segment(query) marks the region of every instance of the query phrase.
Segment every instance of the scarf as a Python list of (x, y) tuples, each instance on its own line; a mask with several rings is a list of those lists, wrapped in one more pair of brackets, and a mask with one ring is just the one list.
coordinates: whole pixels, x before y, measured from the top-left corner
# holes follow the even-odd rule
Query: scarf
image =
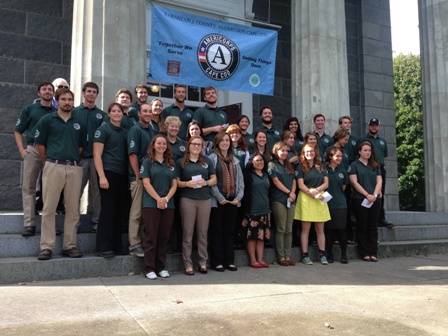
[(217, 154), (222, 171), (223, 177), (223, 191), (227, 199), (230, 196), (235, 194), (235, 170), (233, 164), (233, 155), (229, 152), (226, 158), (219, 152)]

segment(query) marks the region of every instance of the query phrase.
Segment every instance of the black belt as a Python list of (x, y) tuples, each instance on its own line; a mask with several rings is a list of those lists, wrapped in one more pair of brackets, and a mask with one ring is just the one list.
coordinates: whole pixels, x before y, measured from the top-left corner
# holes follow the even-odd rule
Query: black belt
[(63, 160), (57, 160), (49, 158), (47, 158), (46, 161), (57, 164), (66, 165), (75, 166), (79, 166), (81, 165), (81, 161)]

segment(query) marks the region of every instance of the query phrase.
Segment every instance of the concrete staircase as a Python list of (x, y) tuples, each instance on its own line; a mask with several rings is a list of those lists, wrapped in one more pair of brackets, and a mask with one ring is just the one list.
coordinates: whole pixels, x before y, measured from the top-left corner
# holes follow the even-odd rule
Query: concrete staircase
[[(131, 256), (118, 256), (110, 259), (106, 259), (95, 256), (95, 234), (91, 232), (90, 216), (86, 215), (81, 216), (80, 233), (78, 233), (78, 247), (84, 254), (84, 258), (74, 259), (61, 257), (62, 241), (62, 236), (58, 236), (53, 258), (49, 261), (38, 261), (36, 257), (39, 251), (40, 233), (40, 216), (38, 217), (37, 236), (25, 238), (21, 236), (23, 222), (21, 214), (3, 213), (0, 217), (0, 284), (5, 284), (35, 281), (121, 275), (142, 273), (144, 268), (143, 259)], [(413, 212), (389, 212), (386, 217), (397, 226), (391, 229), (379, 228), (379, 258), (429, 254), (437, 254), (448, 253), (448, 214)], [(182, 257), (180, 253), (168, 254), (167, 269), (171, 271), (183, 271)], [(246, 252), (242, 250), (237, 250), (235, 263), (240, 266), (248, 263)], [(270, 263), (276, 261), (274, 248), (266, 248), (265, 253), (265, 260)], [(358, 258), (355, 246), (349, 246), (348, 255), (349, 259)], [(318, 251), (316, 247), (309, 249), (311, 259), (317, 260)], [(299, 261), (300, 249), (295, 246), (291, 257)], [(57, 216), (57, 227), (63, 230), (63, 216)], [(335, 246), (335, 261), (339, 260), (339, 248)], [(127, 244), (127, 235), (123, 233), (123, 241)]]

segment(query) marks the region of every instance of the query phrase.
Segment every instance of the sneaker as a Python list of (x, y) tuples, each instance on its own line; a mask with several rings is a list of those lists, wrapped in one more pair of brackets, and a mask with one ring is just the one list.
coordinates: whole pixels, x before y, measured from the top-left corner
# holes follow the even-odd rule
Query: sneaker
[(164, 270), (163, 269), (160, 273), (159, 271), (159, 276), (163, 278), (168, 278), (170, 275), (168, 271)]
[(66, 257), (75, 258), (79, 258), (83, 256), (81, 252), (75, 247), (73, 247), (73, 248), (65, 250), (62, 250), (62, 256)]
[(144, 257), (144, 251), (141, 246), (137, 247), (129, 251), (129, 254), (137, 257)]
[(328, 263), (327, 259), (323, 254), (320, 258), (320, 261), (322, 265), (328, 265)]
[(146, 274), (146, 278), (150, 279), (151, 280), (156, 280), (157, 278), (157, 276), (155, 272), (150, 272)]
[(304, 263), (306, 265), (313, 265), (313, 263), (309, 257), (307, 256), (302, 258), (302, 263)]
[(24, 229), (23, 233), (22, 231), (22, 236), (24, 237), (35, 236), (36, 232), (36, 227), (34, 226), (26, 226)]

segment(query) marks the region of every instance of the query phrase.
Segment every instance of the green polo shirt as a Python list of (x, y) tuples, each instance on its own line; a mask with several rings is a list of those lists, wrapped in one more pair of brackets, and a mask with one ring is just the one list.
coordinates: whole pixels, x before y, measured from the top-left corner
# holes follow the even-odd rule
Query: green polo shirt
[(187, 142), (181, 139), (177, 138), (175, 142), (173, 143), (169, 141), (169, 144), (171, 148), (171, 152), (174, 160), (175, 162), (179, 159), (184, 157), (185, 152), (187, 144)]
[(68, 160), (75, 161), (80, 160), (80, 147), (85, 148), (86, 145), (87, 133), (86, 127), (81, 124), (73, 115), (73, 113), (66, 123), (55, 111), (41, 118), (37, 126), (34, 142), (46, 147), (46, 157), (52, 159), (62, 161)]
[(304, 144), (304, 141), (302, 141), (296, 138), (293, 145), (292, 149), (296, 151), (300, 157), (300, 155), (301, 151)]
[(263, 125), (260, 126), (254, 130), (254, 134), (259, 130), (260, 130), (264, 131), (267, 135), (267, 143), (269, 147), (270, 151), (272, 151), (274, 144), (280, 141), (281, 141), (281, 132), (278, 130), (273, 126), (270, 128), (268, 128)]
[(243, 136), (245, 140), (248, 147), (249, 152), (253, 151), (254, 143), (255, 143), (253, 135), (249, 133), (245, 133), (247, 134), (243, 134)]
[(123, 118), (121, 122), (121, 127), (127, 130), (129, 130), (135, 125), (139, 123), (139, 119), (138, 118), (136, 119), (131, 115), (124, 113), (123, 116)]
[[(228, 119), (227, 114), (223, 110), (218, 107), (214, 108), (211, 107), (206, 104), (205, 106), (198, 109), (194, 112), (193, 119), (200, 125), (202, 129), (220, 125), (228, 124)], [(203, 137), (209, 141), (213, 141), (217, 133), (213, 132)]]
[(347, 208), (346, 198), (343, 186), (348, 184), (348, 175), (346, 169), (342, 165), (338, 165), (335, 170), (334, 170), (327, 166), (327, 170), (329, 181), (329, 187), (327, 188), (327, 192), (334, 197), (328, 202), (328, 207), (331, 209), (340, 209)]
[(349, 161), (349, 163), (351, 163), (356, 160), (358, 156), (358, 152), (357, 148), (358, 140), (355, 136), (351, 135), (350, 134), (349, 140), (345, 147), (343, 147), (347, 150)]
[[(349, 175), (357, 175), (357, 179), (358, 183), (362, 186), (367, 193), (373, 195), (375, 189), (377, 176), (381, 176), (381, 173), (379, 169), (372, 169), (371, 167), (364, 165), (361, 161), (357, 160), (350, 165), (351, 171), (350, 169)], [(353, 196), (355, 198), (365, 198), (365, 195), (361, 195), (354, 187)]]
[(247, 153), (240, 148), (239, 147), (236, 147), (232, 148), (232, 150), (233, 155), (240, 161), (240, 166), (242, 170), (243, 172), (245, 168), (245, 163), (246, 157), (248, 153)]
[(15, 131), (23, 134), (26, 130), (26, 142), (29, 144), (34, 144), (34, 138), (36, 130), (37, 125), (40, 119), (45, 115), (50, 114), (57, 110), (53, 106), (47, 107), (43, 106), (39, 103), (27, 105), (23, 108), (17, 121), (15, 127)]
[(260, 176), (254, 172), (251, 173), (252, 183), (252, 193), (250, 210), (248, 215), (262, 215), (270, 213), (269, 200), (269, 193), (270, 183), (269, 176), (264, 173)]
[(127, 131), (121, 127), (117, 127), (108, 122), (100, 126), (96, 131), (94, 135), (93, 142), (96, 142), (104, 144), (102, 156), (103, 169), (109, 171), (123, 175), (128, 175), (128, 166), (127, 143)]
[[(182, 166), (182, 159), (176, 160), (176, 169), (177, 177), (182, 181), (186, 182), (192, 180), (192, 176), (201, 175), (204, 180), (209, 180), (211, 175), (216, 175), (216, 172), (210, 159), (206, 157), (205, 160), (205, 164), (201, 165), (199, 161), (195, 162), (190, 162), (183, 167)], [(211, 189), (209, 186), (203, 186), (203, 187), (195, 189), (187, 187), (188, 188), (179, 188), (180, 197), (184, 197), (189, 198), (195, 200), (204, 200), (212, 198)]]
[[(146, 158), (149, 145), (154, 135), (153, 131), (150, 127), (146, 127), (140, 123), (138, 123), (129, 129), (128, 134), (128, 149), (127, 151), (128, 155), (132, 154), (136, 154), (138, 159), (138, 164), (140, 168), (144, 158)], [(129, 165), (129, 181), (132, 182), (136, 180), (136, 177), (134, 173), (130, 164)]]
[(309, 173), (306, 173), (302, 170), (300, 164), (297, 168), (297, 179), (303, 178), (302, 179), (304, 180), (304, 184), (309, 188), (316, 188), (323, 184), (324, 180), (324, 177), (328, 175), (325, 169), (322, 170), (324, 171), (318, 171), (315, 166), (312, 167)]
[[(164, 160), (162, 163), (156, 161), (152, 164), (149, 159), (145, 158), (141, 166), (140, 173), (140, 179), (149, 178), (151, 184), (157, 193), (161, 197), (166, 197), (173, 184), (173, 180), (176, 180), (176, 176), (175, 167), (168, 168)], [(157, 201), (149, 195), (149, 194), (144, 187), (143, 198), (143, 208), (157, 208)], [(173, 196), (169, 201), (167, 207), (169, 209), (174, 209), (175, 207), (174, 200)]]
[(171, 106), (167, 107), (162, 111), (162, 115), (165, 120), (168, 116), (175, 116), (180, 118), (181, 124), (178, 135), (181, 139), (186, 140), (188, 124), (193, 120), (193, 116), (194, 112), (185, 106), (183, 110), (182, 110), (177, 106), (173, 104)]
[(135, 123), (137, 123), (139, 122), (139, 118), (138, 114), (139, 110), (140, 112), (141, 106), (138, 102), (135, 102), (129, 107), (128, 114), (133, 120), (134, 118)]
[(85, 158), (93, 158), (93, 140), (96, 129), (101, 126), (107, 114), (95, 106), (92, 108), (85, 107), (83, 103), (81, 105), (73, 109), (72, 114), (79, 120), (87, 127), (87, 145), (83, 152), (82, 157)]
[(334, 144), (334, 142), (333, 138), (325, 133), (321, 136), (316, 132), (315, 133), (316, 137), (317, 137), (319, 149), (321, 156), (322, 160), (323, 160), (326, 150), (326, 149)]
[[(268, 174), (271, 179), (277, 177), (278, 179), (287, 189), (292, 190), (293, 184), (296, 183), (295, 180), (296, 176), (296, 172), (288, 173), (287, 174), (286, 167), (277, 160), (275, 160), (268, 163)], [(278, 202), (286, 204), (288, 199), (289, 195), (277, 188), (274, 183), (271, 183), (270, 194), (270, 200), (273, 202)]]
[(374, 149), (378, 162), (381, 166), (385, 166), (385, 158), (388, 157), (388, 149), (386, 140), (383, 138), (378, 136), (374, 137), (367, 133), (366, 135), (358, 139), (358, 145), (361, 143), (366, 140), (370, 141), (373, 145)]

